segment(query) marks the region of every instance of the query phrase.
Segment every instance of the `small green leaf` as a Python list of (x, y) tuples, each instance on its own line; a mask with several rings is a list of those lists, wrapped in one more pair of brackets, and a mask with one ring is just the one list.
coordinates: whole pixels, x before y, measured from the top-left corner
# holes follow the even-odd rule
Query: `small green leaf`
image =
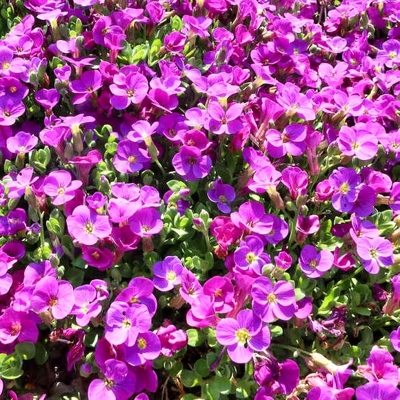
[(204, 342), (205, 338), (204, 334), (200, 330), (194, 329), (188, 329), (187, 331), (188, 341), (188, 345), (192, 347), (196, 347), (200, 345)]
[(209, 376), (210, 372), (209, 368), (205, 359), (200, 359), (196, 361), (194, 365), (194, 371), (199, 374), (202, 378), (205, 378)]
[(35, 357), (36, 350), (35, 345), (34, 343), (30, 342), (21, 342), (16, 345), (15, 348), (16, 353), (21, 356), (23, 360), (29, 360)]

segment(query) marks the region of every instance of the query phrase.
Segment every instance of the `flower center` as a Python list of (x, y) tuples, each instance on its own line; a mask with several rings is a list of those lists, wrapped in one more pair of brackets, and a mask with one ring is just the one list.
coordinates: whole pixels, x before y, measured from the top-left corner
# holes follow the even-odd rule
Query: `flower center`
[(128, 91), (127, 89), (127, 93), (126, 91), (128, 98), (129, 98), (133, 97), (134, 93), (134, 90), (133, 89), (129, 89)]
[(388, 56), (389, 56), (390, 59), (392, 59), (396, 58), (397, 54), (395, 51), (391, 51)]
[(252, 252), (250, 252), (246, 255), (246, 259), (247, 263), (251, 264), (252, 263), (256, 261), (257, 261), (258, 257)]
[(19, 334), (21, 330), (21, 325), (19, 323), (14, 322), (11, 326), (10, 333), (13, 336), (15, 336)]
[(224, 195), (220, 195), (218, 198), (221, 203), (226, 203), (227, 201), (226, 197)]
[(275, 303), (276, 301), (276, 295), (274, 293), (270, 293), (269, 295), (268, 293), (267, 299), (269, 303)]
[(131, 325), (132, 325), (130, 320), (126, 318), (123, 321), (122, 326), (123, 324), (123, 328), (128, 329), (130, 329)]
[(357, 142), (353, 142), (351, 145), (352, 150), (358, 150), (360, 148), (360, 144)]
[(131, 304), (138, 303), (139, 301), (138, 297), (136, 296), (134, 296), (130, 298), (129, 303)]
[(61, 187), (59, 189), (58, 187), (57, 194), (59, 195), (63, 195), (65, 193), (65, 189)]
[(84, 229), (87, 234), (92, 234), (92, 233), (94, 229), (93, 224), (89, 223), (91, 222), (86, 222), (85, 227)]
[(51, 298), (49, 302), (49, 306), (52, 307), (56, 306), (58, 302), (57, 298)]
[(16, 86), (11, 86), (10, 88), (9, 86), (9, 91), (10, 93), (14, 93), (18, 91), (16, 90), (18, 90)]
[(249, 331), (245, 328), (241, 328), (236, 331), (235, 335), (238, 340), (238, 343), (242, 345), (246, 344), (248, 340), (250, 337)]
[(348, 183), (346, 182), (345, 182), (340, 185), (339, 191), (342, 195), (346, 195), (349, 192), (350, 188)]
[(129, 156), (128, 158), (128, 162), (133, 163), (137, 162), (136, 161), (136, 157), (134, 156)]
[(376, 257), (377, 259), (378, 253), (376, 249), (370, 249), (369, 253), (370, 253), (371, 258), (375, 259)]
[(166, 277), (168, 281), (172, 281), (176, 279), (176, 273), (173, 271), (169, 271), (166, 275)]
[(146, 349), (147, 345), (147, 341), (143, 338), (139, 338), (141, 339), (138, 339), (138, 346), (140, 350)]
[(105, 386), (107, 389), (111, 389), (115, 384), (113, 380), (108, 378), (105, 378), (104, 381)]
[(309, 264), (310, 268), (314, 269), (315, 268), (317, 267), (318, 263), (318, 261), (316, 260), (311, 260)]
[(214, 292), (214, 296), (217, 297), (221, 297), (222, 295), (222, 290), (220, 287), (218, 290), (217, 288)]
[(193, 157), (189, 157), (188, 162), (190, 165), (195, 165), (197, 162), (197, 160)]
[(10, 63), (8, 62), (3, 62), (2, 67), (2, 69), (7, 70), (10, 68)]

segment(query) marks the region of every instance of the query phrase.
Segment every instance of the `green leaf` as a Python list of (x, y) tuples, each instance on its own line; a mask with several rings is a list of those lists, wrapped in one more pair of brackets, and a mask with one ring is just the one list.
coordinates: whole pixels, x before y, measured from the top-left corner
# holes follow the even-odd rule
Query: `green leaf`
[(35, 361), (38, 365), (42, 365), (47, 361), (48, 357), (48, 353), (44, 345), (40, 342), (39, 342), (34, 346), (36, 346), (35, 353)]
[(252, 385), (251, 382), (243, 380), (240, 380), (237, 385), (236, 388), (236, 398), (239, 398), (246, 399), (250, 398), (251, 393), (251, 389)]
[(202, 331), (195, 329), (188, 329), (187, 331), (188, 341), (188, 345), (192, 347), (196, 347), (200, 345), (204, 342), (205, 338), (205, 336)]
[(83, 283), (85, 272), (84, 270), (77, 268), (68, 268), (63, 278), (67, 280), (75, 287), (79, 286)]
[(282, 335), (283, 334), (283, 330), (282, 327), (275, 325), (274, 326), (270, 326), (270, 332), (272, 337), (274, 338)]
[(201, 376), (196, 373), (195, 371), (183, 370), (181, 376), (181, 380), (184, 386), (189, 388), (191, 387), (200, 386), (202, 382)]
[(35, 345), (33, 342), (21, 342), (16, 345), (15, 348), (16, 353), (21, 356), (23, 360), (29, 360), (35, 357), (36, 350)]
[(205, 378), (209, 376), (210, 372), (209, 368), (205, 359), (200, 359), (196, 361), (194, 365), (194, 371), (203, 378)]
[(337, 304), (337, 298), (338, 298), (341, 291), (341, 288), (337, 286), (333, 286), (323, 301), (318, 311), (319, 316), (320, 315), (324, 315), (329, 314), (333, 306)]

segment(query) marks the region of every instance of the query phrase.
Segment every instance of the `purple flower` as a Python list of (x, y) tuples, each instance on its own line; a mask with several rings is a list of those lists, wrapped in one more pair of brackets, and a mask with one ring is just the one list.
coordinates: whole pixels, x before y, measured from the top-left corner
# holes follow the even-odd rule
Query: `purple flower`
[(163, 228), (163, 223), (160, 217), (160, 212), (154, 208), (145, 207), (136, 211), (129, 220), (129, 225), (132, 232), (137, 235), (141, 237), (149, 237), (157, 234), (161, 232)]
[(236, 319), (230, 318), (226, 318), (220, 321), (216, 329), (216, 337), (218, 342), (222, 345), (227, 347), (228, 354), (232, 361), (243, 364), (248, 362), (252, 359), (254, 351), (263, 351), (267, 349), (270, 343), (270, 333), (268, 327), (263, 325), (261, 319), (254, 314), (251, 310), (241, 310), (238, 314)]
[(20, 101), (14, 101), (5, 95), (0, 98), (0, 126), (11, 126), (15, 124), (17, 118), (24, 114), (26, 110), (24, 104)]
[(46, 112), (48, 112), (52, 113), (52, 109), (59, 103), (60, 99), (60, 93), (55, 89), (42, 89), (36, 92), (35, 93), (35, 98), (36, 102), (46, 109)]
[(388, 383), (382, 382), (370, 382), (366, 384), (357, 388), (356, 389), (356, 400), (370, 400), (372, 399), (377, 400), (396, 400), (400, 399), (400, 390), (394, 385)]
[(132, 347), (125, 347), (125, 356), (124, 358), (127, 363), (133, 366), (137, 366), (142, 365), (147, 361), (156, 359), (160, 355), (161, 349), (161, 344), (159, 338), (155, 333), (151, 332), (143, 332), (138, 335), (136, 342)]
[(126, 400), (132, 396), (135, 390), (135, 385), (136, 385), (133, 373), (128, 368), (124, 362), (114, 359), (110, 359), (105, 362), (101, 372), (105, 375), (103, 379), (94, 379), (90, 384), (88, 390), (88, 395), (89, 399), (115, 400), (117, 399), (122, 400)]
[(361, 183), (361, 179), (354, 169), (348, 168), (340, 167), (332, 173), (329, 178), (329, 182), (334, 191), (332, 198), (332, 204), (335, 209), (340, 212), (351, 212), (354, 203), (357, 197), (357, 186)]
[(367, 237), (362, 237), (357, 240), (356, 245), (356, 251), (362, 262), (365, 270), (372, 274), (377, 274), (381, 267), (386, 267), (391, 266), (394, 262), (393, 247), (392, 243), (388, 240), (378, 236), (372, 239)]
[(195, 274), (188, 269), (184, 268), (181, 275), (181, 287), (179, 288), (179, 292), (181, 296), (184, 300), (190, 304), (201, 294), (203, 293), (203, 289), (198, 279)]
[(238, 267), (234, 269), (242, 273), (244, 273), (249, 270), (257, 275), (262, 275), (262, 267), (270, 262), (269, 256), (264, 252), (264, 244), (260, 238), (256, 236), (252, 235), (247, 235), (245, 240), (241, 242), (239, 247), (235, 251), (233, 255), (233, 259), (236, 267)]
[(369, 132), (362, 130), (355, 129), (345, 126), (343, 126), (339, 132), (338, 144), (339, 150), (345, 155), (350, 156), (354, 156), (361, 160), (369, 160), (376, 156), (378, 149), (378, 142), (376, 136)]
[(95, 245), (99, 239), (103, 239), (107, 237), (111, 234), (112, 228), (108, 216), (99, 215), (93, 210), (88, 208), (87, 206), (82, 205), (75, 208), (72, 215), (68, 216), (67, 221), (68, 232), (69, 232), (71, 236), (82, 244), (87, 245)]
[(172, 160), (173, 165), (177, 173), (186, 179), (192, 181), (200, 179), (208, 175), (212, 167), (212, 163), (210, 157), (206, 155), (202, 155), (200, 150), (193, 146), (189, 146), (183, 145), (177, 154), (175, 154)]
[(75, 300), (74, 305), (71, 311), (71, 315), (76, 315), (76, 321), (78, 325), (83, 327), (88, 325), (91, 318), (94, 318), (101, 313), (102, 308), (101, 304), (97, 301), (97, 292), (95, 288), (91, 285), (83, 285), (78, 287), (74, 291), (74, 298)]
[(133, 72), (126, 75), (123, 73), (115, 74), (113, 80), (114, 83), (110, 85), (110, 90), (113, 95), (110, 100), (112, 106), (118, 110), (126, 109), (131, 104), (140, 104), (147, 95), (148, 89), (148, 82), (145, 76), (137, 72)]
[(277, 281), (274, 286), (268, 277), (258, 277), (254, 282), (252, 286), (251, 293), (253, 300), (253, 312), (257, 315), (265, 322), (271, 322), (277, 319), (288, 320), (292, 318), (296, 310), (296, 298), (294, 288), (290, 282), (282, 281)]
[(29, 313), (15, 311), (11, 308), (7, 308), (1, 316), (0, 319), (0, 342), (3, 344), (13, 343), (15, 341), (21, 342), (28, 341), (35, 342), (38, 340), (39, 332), (37, 325), (32, 315)]
[(124, 343), (128, 346), (133, 346), (136, 342), (139, 333), (143, 333), (149, 330), (151, 323), (151, 317), (146, 306), (142, 304), (129, 304), (119, 301), (115, 301), (110, 305), (105, 318), (105, 337), (111, 344), (116, 345)]
[(26, 189), (32, 184), (40, 178), (36, 177), (33, 177), (34, 169), (29, 167), (30, 168), (25, 168), (20, 171), (13, 181), (7, 182), (6, 186), (9, 190), (8, 195), (9, 198), (14, 199), (22, 197), (25, 193)]
[(34, 311), (39, 313), (47, 311), (50, 311), (53, 317), (58, 320), (66, 317), (72, 309), (74, 304), (74, 293), (72, 285), (68, 282), (63, 280), (58, 281), (56, 278), (50, 276), (46, 276), (39, 281), (35, 286), (32, 296), (31, 302), (31, 306)]
[(263, 235), (268, 234), (271, 232), (273, 224), (273, 220), (270, 215), (266, 214), (264, 208), (262, 204), (255, 201), (249, 201), (242, 204), (239, 208), (237, 212), (231, 213), (231, 219), (234, 224), (238, 227), (249, 231), (255, 233)]
[(82, 182), (79, 180), (72, 180), (71, 174), (67, 170), (52, 171), (45, 179), (43, 183), (43, 192), (48, 196), (52, 197), (52, 203), (55, 205), (61, 205), (73, 199), (76, 195), (76, 190), (82, 186)]
[(165, 35), (164, 40), (164, 45), (167, 52), (172, 54), (179, 53), (184, 49), (186, 38), (186, 36), (179, 32), (175, 31)]
[(83, 73), (78, 80), (72, 81), (69, 86), (71, 92), (75, 94), (73, 100), (73, 104), (81, 104), (88, 100), (96, 91), (102, 87), (102, 77), (101, 73), (97, 70), (91, 70), (83, 72)]
[(213, 299), (213, 308), (216, 313), (227, 313), (231, 311), (234, 307), (234, 288), (232, 283), (227, 277), (214, 276), (206, 281), (203, 288), (203, 293)]
[(390, 335), (390, 340), (393, 347), (397, 352), (400, 352), (400, 326), (397, 330), (393, 330)]
[(175, 353), (184, 348), (188, 343), (188, 339), (186, 331), (182, 329), (177, 329), (175, 325), (171, 324), (168, 320), (164, 320), (163, 324), (155, 332), (160, 340), (161, 346), (161, 354), (167, 357), (173, 357)]
[(298, 167), (286, 167), (282, 172), (282, 182), (289, 190), (292, 200), (296, 200), (299, 196), (307, 194), (308, 185), (309, 181), (307, 172), (303, 171)]
[(118, 143), (117, 149), (117, 153), (114, 158), (113, 161), (116, 170), (123, 173), (132, 173), (137, 172), (143, 169), (145, 165), (150, 162), (151, 158), (146, 150), (142, 148), (136, 143), (129, 140), (123, 140)]
[(300, 268), (307, 277), (312, 278), (318, 278), (321, 276), (331, 268), (333, 264), (333, 255), (330, 251), (326, 250), (321, 250), (319, 253), (313, 245), (306, 245), (301, 251), (299, 262)]
[(158, 290), (163, 291), (168, 291), (173, 289), (177, 285), (181, 284), (181, 275), (183, 268), (182, 264), (178, 257), (174, 256), (168, 256), (162, 261), (156, 262), (153, 267), (153, 272), (154, 276), (153, 281), (154, 285)]
[(298, 124), (289, 124), (282, 133), (277, 130), (271, 129), (266, 132), (267, 148), (268, 153), (271, 157), (278, 158), (285, 156), (287, 154), (294, 156), (299, 156), (303, 154), (305, 150), (306, 128), (304, 125)]
[(230, 185), (224, 184), (220, 178), (214, 182), (212, 189), (211, 188), (207, 193), (209, 200), (216, 203), (219, 210), (224, 213), (230, 213), (231, 209), (228, 203), (234, 200), (236, 196), (234, 188)]
[(24, 154), (28, 153), (37, 145), (38, 141), (37, 137), (26, 132), (19, 131), (16, 135), (7, 139), (7, 148), (11, 153), (16, 154)]
[(213, 132), (214, 134), (219, 135), (226, 133), (232, 135), (239, 131), (243, 128), (243, 124), (240, 120), (243, 110), (243, 105), (238, 103), (234, 103), (230, 105), (226, 111), (223, 108), (217, 101), (211, 101), (208, 106), (207, 110), (211, 118), (209, 121), (209, 130)]

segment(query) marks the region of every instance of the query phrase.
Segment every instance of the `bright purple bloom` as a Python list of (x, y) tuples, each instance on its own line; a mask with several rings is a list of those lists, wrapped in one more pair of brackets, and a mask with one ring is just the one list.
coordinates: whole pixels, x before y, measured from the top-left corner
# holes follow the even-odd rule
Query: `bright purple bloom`
[(19, 131), (16, 135), (7, 139), (7, 148), (11, 153), (16, 154), (24, 154), (28, 153), (37, 145), (38, 141), (37, 137), (26, 132)]
[(286, 167), (282, 172), (282, 182), (289, 190), (292, 200), (297, 200), (298, 197), (305, 194), (306, 196), (309, 182), (308, 174), (304, 171), (297, 167)]
[(172, 54), (179, 53), (184, 49), (186, 38), (186, 36), (179, 32), (175, 31), (165, 35), (164, 40), (164, 45), (167, 52)]
[(173, 289), (177, 285), (181, 284), (181, 276), (183, 269), (182, 264), (178, 257), (174, 256), (168, 256), (162, 261), (156, 262), (153, 267), (153, 272), (154, 276), (153, 281), (154, 285), (158, 290), (163, 291), (168, 291)]
[(238, 227), (249, 231), (255, 233), (263, 235), (264, 234), (268, 234), (271, 232), (273, 224), (273, 220), (270, 215), (266, 214), (264, 208), (262, 204), (255, 201), (249, 201), (242, 204), (239, 208), (237, 212), (231, 213), (231, 218), (233, 223)]
[(11, 308), (7, 308), (0, 317), (0, 342), (3, 344), (8, 344), (16, 341), (20, 342), (29, 341), (36, 343), (38, 339), (39, 333), (37, 325), (37, 320), (35, 323), (35, 318), (29, 313), (15, 311)]
[(52, 110), (59, 102), (61, 97), (59, 92), (55, 89), (42, 89), (36, 92), (35, 93), (35, 98), (36, 102), (40, 104), (41, 106), (45, 108), (46, 112), (52, 112)]
[(232, 283), (227, 277), (214, 276), (209, 279), (204, 283), (203, 292), (206, 295), (212, 297), (213, 301), (213, 308), (216, 313), (226, 313), (230, 311), (234, 308), (234, 288)]
[(361, 182), (361, 178), (354, 169), (348, 168), (340, 167), (331, 174), (329, 178), (329, 182), (334, 191), (332, 198), (332, 204), (335, 209), (340, 212), (351, 212), (354, 203), (357, 197), (357, 188)]
[(26, 110), (24, 104), (20, 101), (14, 101), (5, 95), (0, 98), (0, 126), (11, 126), (15, 124), (17, 118), (24, 114)]
[(293, 285), (289, 282), (283, 281), (277, 281), (274, 286), (268, 277), (257, 277), (252, 286), (251, 293), (253, 300), (252, 306), (254, 313), (260, 317), (265, 322), (272, 322), (277, 319), (288, 320), (292, 318), (296, 310), (296, 297)]
[(184, 268), (181, 275), (181, 287), (179, 288), (179, 292), (181, 296), (184, 300), (190, 304), (201, 294), (203, 293), (203, 289), (198, 279), (194, 273), (189, 270)]
[(160, 213), (157, 209), (153, 208), (144, 207), (136, 211), (133, 215), (129, 220), (129, 225), (132, 232), (137, 235), (141, 237), (149, 237), (157, 234), (161, 232), (163, 228), (163, 224)]
[(103, 239), (107, 237), (111, 234), (112, 228), (108, 216), (103, 215), (99, 215), (93, 210), (83, 205), (82, 205), (75, 208), (72, 215), (68, 216), (67, 221), (68, 232), (69, 232), (71, 236), (82, 244), (87, 245), (95, 245), (99, 239)]
[(264, 243), (259, 237), (251, 235), (247, 235), (233, 254), (233, 258), (235, 265), (235, 270), (245, 273), (249, 271), (258, 275), (262, 275), (262, 270), (263, 266), (269, 263), (270, 259), (268, 255), (264, 252)]
[(52, 203), (55, 205), (61, 205), (73, 199), (76, 195), (76, 190), (82, 186), (82, 182), (79, 180), (72, 180), (71, 174), (67, 170), (52, 171), (45, 179), (43, 183), (43, 192), (48, 196), (52, 197)]
[(390, 335), (390, 340), (393, 347), (397, 352), (400, 352), (400, 327), (396, 329), (398, 330), (393, 330)]
[(75, 94), (73, 100), (73, 104), (81, 104), (88, 100), (96, 91), (102, 87), (102, 77), (101, 73), (97, 70), (91, 70), (83, 72), (83, 73), (78, 80), (72, 81), (69, 86), (71, 92)]
[(331, 268), (333, 264), (333, 254), (328, 250), (321, 250), (319, 253), (313, 245), (306, 245), (301, 251), (299, 262), (300, 268), (307, 277), (312, 278), (318, 278), (321, 276)]
[(95, 247), (82, 245), (82, 259), (86, 261), (87, 264), (94, 267), (99, 269), (100, 271), (104, 271), (112, 267), (114, 263), (114, 253), (110, 249), (106, 247), (102, 248)]
[(354, 129), (347, 126), (343, 126), (339, 132), (338, 142), (338, 146), (341, 152), (345, 155), (350, 156), (354, 156), (361, 160), (369, 160), (376, 156), (378, 149), (378, 141), (376, 137), (371, 133), (364, 130)]
[(94, 318), (101, 313), (102, 308), (101, 304), (97, 301), (97, 292), (95, 288), (91, 285), (83, 285), (74, 289), (74, 296), (75, 300), (74, 305), (71, 311), (71, 315), (76, 315), (76, 321), (78, 325), (83, 327), (88, 325), (91, 318)]
[(124, 358), (129, 365), (136, 366), (143, 365), (147, 361), (156, 359), (160, 355), (161, 349), (161, 344), (159, 338), (155, 333), (151, 332), (143, 332), (138, 335), (136, 342), (132, 347), (125, 347), (125, 356)]
[(186, 179), (190, 181), (197, 180), (203, 178), (208, 175), (212, 167), (212, 163), (210, 157), (206, 155), (202, 155), (200, 150), (193, 146), (189, 146), (183, 145), (177, 154), (175, 154), (172, 160), (173, 165), (177, 173)]
[(161, 354), (167, 357), (171, 357), (177, 352), (185, 347), (188, 343), (188, 339), (186, 331), (182, 329), (177, 329), (175, 325), (171, 324), (168, 320), (165, 320), (162, 325), (155, 332), (160, 340), (161, 346)]
[(231, 104), (226, 111), (223, 108), (217, 101), (211, 101), (208, 106), (207, 110), (211, 118), (209, 121), (209, 130), (213, 132), (214, 134), (219, 135), (226, 133), (232, 135), (239, 131), (243, 128), (243, 124), (240, 119), (243, 111), (243, 105), (238, 103), (231, 103)]
[(34, 169), (29, 167), (30, 168), (25, 168), (20, 171), (13, 181), (7, 182), (6, 186), (9, 190), (8, 195), (9, 198), (14, 199), (22, 197), (25, 193), (26, 189), (32, 184), (40, 178), (36, 177), (33, 177)]
[(357, 388), (356, 389), (356, 400), (370, 400), (372, 399), (377, 400), (400, 400), (400, 390), (395, 386), (391, 384), (383, 382), (370, 382), (366, 384)]
[(216, 329), (216, 337), (218, 342), (223, 346), (227, 346), (228, 354), (232, 361), (243, 364), (248, 362), (252, 359), (254, 351), (264, 351), (270, 346), (270, 333), (268, 327), (262, 323), (261, 319), (255, 315), (252, 311), (246, 309), (239, 312), (236, 319), (230, 318), (226, 318), (220, 321)]
[(137, 172), (143, 169), (145, 165), (151, 161), (151, 157), (149, 155), (147, 150), (142, 148), (136, 143), (129, 140), (123, 140), (118, 143), (117, 149), (117, 153), (113, 159), (113, 163), (117, 171), (124, 173), (132, 173)]
[(147, 95), (148, 89), (148, 82), (145, 76), (137, 72), (133, 72), (127, 75), (122, 73), (116, 74), (113, 79), (114, 83), (110, 85), (110, 90), (113, 95), (110, 100), (112, 106), (118, 110), (126, 109), (131, 104), (140, 104)]
[(378, 236), (372, 239), (367, 237), (362, 237), (357, 240), (356, 245), (356, 251), (362, 262), (365, 270), (372, 274), (377, 274), (381, 267), (386, 267), (391, 266), (394, 262), (393, 247), (392, 243), (388, 240)]
[(279, 132), (279, 131), (275, 129), (271, 129), (266, 132), (267, 149), (268, 153), (271, 157), (278, 158), (285, 156), (287, 154), (294, 156), (299, 156), (303, 154), (306, 148), (305, 143), (307, 132), (305, 126), (300, 124), (291, 124), (286, 126), (283, 132)]
[(211, 188), (207, 193), (209, 200), (216, 203), (219, 210), (224, 213), (230, 213), (231, 209), (228, 203), (235, 200), (236, 196), (234, 188), (230, 185), (224, 184), (220, 178), (214, 182), (212, 189)]
[(31, 302), (31, 306), (34, 311), (39, 313), (47, 311), (50, 311), (53, 317), (58, 320), (66, 317), (72, 309), (74, 304), (74, 293), (72, 285), (68, 282), (63, 280), (58, 281), (56, 278), (50, 276), (46, 276), (39, 281), (35, 286), (32, 296)]
[(6, 261), (0, 260), (0, 295), (3, 295), (9, 292), (13, 282), (13, 278), (12, 277), (8, 272), (9, 268), (9, 264)]
[(151, 317), (146, 306), (142, 304), (129, 304), (119, 301), (115, 301), (110, 305), (105, 318), (105, 337), (111, 344), (116, 345), (124, 343), (128, 346), (133, 346), (136, 342), (139, 333), (143, 333), (148, 331), (151, 325)]
[(134, 375), (128, 368), (124, 362), (114, 359), (108, 359), (101, 370), (104, 375), (104, 379), (94, 379), (90, 384), (88, 390), (88, 395), (89, 399), (116, 400), (127, 400), (132, 396), (135, 390), (135, 382)]

